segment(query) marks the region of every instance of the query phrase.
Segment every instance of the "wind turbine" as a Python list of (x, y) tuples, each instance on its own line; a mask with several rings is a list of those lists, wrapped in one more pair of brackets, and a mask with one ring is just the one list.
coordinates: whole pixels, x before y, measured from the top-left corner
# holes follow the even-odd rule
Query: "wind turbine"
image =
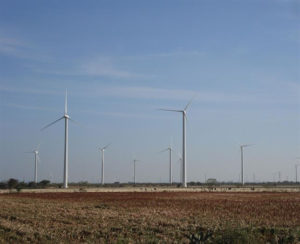
[(141, 161), (139, 160), (135, 159), (133, 160), (134, 166), (134, 173), (133, 171), (134, 175), (134, 186), (136, 183), (136, 162)]
[(186, 170), (186, 117), (187, 119), (186, 113), (188, 108), (192, 102), (194, 98), (195, 97), (193, 97), (183, 110), (165, 109), (158, 109), (164, 111), (177, 112), (182, 113), (183, 123), (183, 132), (182, 137), (183, 135), (182, 142), (182, 187), (187, 187)]
[(66, 89), (65, 98), (65, 106), (64, 115), (58, 119), (42, 128), (41, 130), (43, 130), (49, 127), (59, 121), (63, 119), (65, 119), (65, 137), (64, 154), (64, 178), (63, 185), (64, 183), (64, 188), (68, 188), (68, 120), (74, 121), (70, 119), (70, 117), (67, 112), (67, 91)]
[(164, 152), (169, 151), (169, 184), (172, 184), (172, 152), (173, 150), (171, 146), (169, 146), (169, 147), (161, 151), (160, 152), (160, 153)]
[[(298, 171), (298, 166), (300, 166), (300, 164), (295, 164), (295, 180), (296, 184), (298, 180), (297, 177), (298, 179), (297, 175)], [(295, 158), (298, 159), (300, 159), (300, 157)]]
[(108, 148), (110, 144), (107, 144), (105, 147), (101, 148), (98, 149), (102, 152), (102, 171), (101, 184), (104, 185), (104, 155), (105, 149), (107, 149)]
[[(177, 153), (178, 158), (177, 163), (180, 165), (182, 165), (182, 155), (179, 153)], [(179, 167), (179, 182), (182, 182), (182, 167)]]
[(253, 146), (253, 144), (243, 144), (245, 145), (240, 145), (241, 155), (241, 184), (244, 185), (244, 171), (243, 156), (243, 148), (251, 146)]
[(297, 184), (298, 180), (297, 178), (299, 177), (297, 177), (298, 167), (300, 164), (295, 164), (295, 181)]
[(37, 148), (32, 151), (24, 152), (27, 153), (34, 153), (35, 157), (34, 158), (35, 165), (34, 176), (34, 182), (37, 183), (37, 164), (39, 160), (40, 162), (40, 159), (38, 155), (39, 153), (38, 148), (39, 150), (39, 145), (36, 147)]

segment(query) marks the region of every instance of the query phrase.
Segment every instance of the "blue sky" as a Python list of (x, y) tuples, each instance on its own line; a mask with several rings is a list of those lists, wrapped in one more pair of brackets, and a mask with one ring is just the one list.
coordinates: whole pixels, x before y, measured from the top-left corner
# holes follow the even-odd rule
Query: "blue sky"
[[(166, 182), (168, 178), (168, 155), (156, 153), (172, 143), (175, 150), (181, 154), (181, 118), (179, 114), (156, 111), (160, 107), (181, 109), (196, 93), (196, 98), (188, 112), (187, 137), (187, 170), (188, 180), (203, 181), (205, 176), (225, 180), (238, 180), (240, 171), (239, 144), (254, 143), (253, 147), (245, 149), (245, 178), (252, 181), (254, 173), (256, 180), (272, 180), (279, 170), (283, 179), (294, 180), (294, 165), (300, 153), (300, 76), (299, 72), (300, 38), (300, 2), (291, 0), (241, 1), (185, 1), (179, 0), (145, 1), (1, 1), (0, 20), (0, 181), (13, 177), (27, 181), (33, 180), (33, 155), (23, 153), (41, 143), (40, 150), (39, 179), (47, 178), (57, 182), (62, 182), (63, 162), (63, 122), (56, 124), (41, 133), (39, 129), (63, 115), (64, 105), (64, 91), (68, 88), (69, 115), (81, 125), (70, 124), (69, 132), (70, 148), (70, 181), (86, 180), (98, 183), (100, 176), (100, 154), (97, 148), (111, 142), (111, 146), (106, 152), (106, 181), (132, 181), (133, 156), (142, 160), (137, 166), (137, 181)], [(179, 180), (179, 158), (174, 156), (174, 180)]]

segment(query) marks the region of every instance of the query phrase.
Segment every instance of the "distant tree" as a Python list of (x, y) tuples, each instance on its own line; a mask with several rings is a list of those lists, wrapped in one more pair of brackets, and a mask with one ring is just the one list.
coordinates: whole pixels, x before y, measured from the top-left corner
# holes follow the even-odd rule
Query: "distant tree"
[(30, 188), (34, 188), (38, 185), (34, 182), (32, 181), (28, 183), (28, 187)]
[(7, 182), (0, 182), (0, 189), (7, 189), (8, 187)]
[(16, 188), (16, 187), (18, 184), (18, 180), (13, 178), (12, 178), (8, 180), (7, 184), (9, 189)]
[(88, 181), (81, 181), (77, 184), (80, 186), (87, 186), (89, 184)]
[(50, 181), (48, 180), (43, 180), (39, 182), (38, 185), (44, 187), (45, 187), (50, 184)]
[(19, 182), (18, 185), (19, 188), (26, 188), (28, 186), (26, 182), (25, 184), (24, 180), (23, 182)]

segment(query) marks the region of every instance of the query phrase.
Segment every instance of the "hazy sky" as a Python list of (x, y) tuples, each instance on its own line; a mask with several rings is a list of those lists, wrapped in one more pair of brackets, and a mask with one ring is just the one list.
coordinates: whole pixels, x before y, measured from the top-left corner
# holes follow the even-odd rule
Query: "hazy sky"
[[(282, 179), (294, 180), (294, 165), (300, 154), (300, 2), (287, 0), (211, 1), (206, 0), (98, 1), (32, 1), (0, 0), (0, 180), (5, 180), (12, 177), (27, 181), (33, 180), (34, 164), (33, 155), (23, 153), (33, 149), (41, 142), (38, 178), (62, 183), (63, 165), (64, 125), (63, 120), (42, 132), (41, 127), (64, 115), (64, 89), (68, 89), (69, 115), (81, 125), (69, 123), (69, 180), (98, 182), (100, 178), (100, 153), (98, 148), (111, 142), (110, 148), (106, 152), (105, 176), (107, 182), (121, 181), (125, 182), (133, 180), (133, 156), (141, 160), (137, 165), (137, 181), (166, 182), (168, 178), (168, 153), (156, 153), (167, 147), (171, 140), (175, 151), (181, 154), (182, 120), (180, 114), (157, 111), (159, 107), (182, 109), (193, 96), (197, 95), (188, 112), (187, 135), (187, 181), (203, 181), (204, 177), (238, 181), (240, 170), (239, 144), (252, 143), (256, 145), (245, 149), (245, 180), (252, 180), (254, 173), (256, 180), (272, 180), (281, 171)], [(174, 181), (179, 180), (179, 158), (174, 154)]]

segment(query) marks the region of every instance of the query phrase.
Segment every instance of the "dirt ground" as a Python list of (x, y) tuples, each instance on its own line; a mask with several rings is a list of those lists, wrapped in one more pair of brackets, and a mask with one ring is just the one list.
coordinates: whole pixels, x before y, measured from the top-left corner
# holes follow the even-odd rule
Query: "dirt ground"
[[(176, 243), (233, 243), (229, 240), (241, 240), (236, 243), (251, 243), (252, 241), (266, 243), (266, 241), (288, 243), (300, 243), (300, 193), (256, 193), (182, 192), (81, 192), (67, 193), (61, 192), (59, 193), (22, 193), (0, 194), (0, 242), (33, 242), (37, 243), (72, 242), (123, 243), (157, 243), (161, 242)], [(229, 241), (217, 242), (224, 239)]]

